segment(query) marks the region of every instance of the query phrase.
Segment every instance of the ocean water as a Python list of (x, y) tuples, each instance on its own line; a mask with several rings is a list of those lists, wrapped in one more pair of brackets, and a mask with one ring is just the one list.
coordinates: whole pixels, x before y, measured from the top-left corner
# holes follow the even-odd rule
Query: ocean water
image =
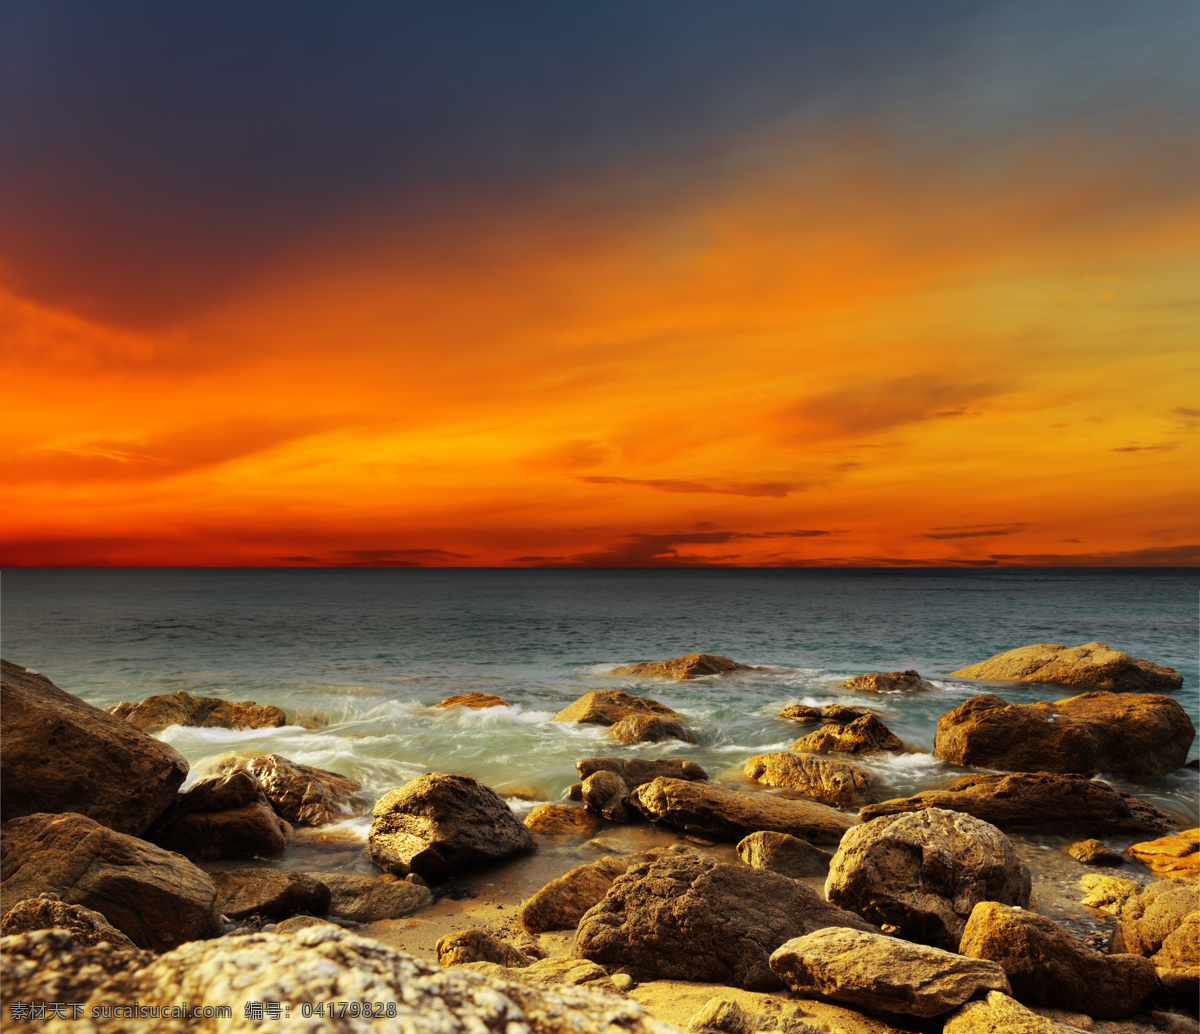
[[(1185, 686), (1174, 695), (1200, 727), (1197, 590), (1195, 570), (1130, 569), (674, 569), (668, 570), (284, 569), (9, 569), (0, 580), (3, 655), (99, 707), (175, 690), (281, 706), (290, 720), (282, 729), (240, 731), (173, 728), (160, 734), (190, 761), (193, 782), (231, 753), (275, 753), (362, 781), (361, 806), (426, 770), (469, 774), (499, 789), (520, 814), (536, 802), (563, 798), (579, 758), (595, 756), (687, 757), (702, 764), (714, 780), (745, 787), (740, 767), (753, 754), (783, 749), (812, 728), (776, 717), (787, 702), (874, 706), (913, 752), (855, 760), (881, 777), (880, 799), (940, 786), (964, 773), (931, 756), (937, 717), (977, 693), (990, 691), (1020, 703), (1073, 696), (1075, 688), (968, 682), (946, 674), (1006, 649), (1037, 642), (1076, 644), (1095, 640), (1181, 671)], [(550, 721), (554, 713), (587, 691), (614, 687), (653, 697), (685, 715), (700, 742), (623, 746), (609, 740), (603, 728)], [(717, 653), (776, 671), (675, 682), (608, 675), (614, 666), (696, 652)], [(1197, 773), (1182, 771), (1159, 779), (1114, 784), (1185, 816), (1197, 815)], [(859, 695), (834, 686), (851, 675), (913, 667), (938, 687), (935, 693)], [(501, 695), (511, 706), (483, 710), (430, 707), (447, 696), (473, 691)], [(346, 818), (344, 828), (361, 837), (369, 819)]]

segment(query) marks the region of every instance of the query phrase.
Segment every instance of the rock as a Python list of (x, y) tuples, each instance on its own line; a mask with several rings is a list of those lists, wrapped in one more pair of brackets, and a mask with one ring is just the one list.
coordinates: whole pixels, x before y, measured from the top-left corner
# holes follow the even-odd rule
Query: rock
[(760, 831), (750, 835), (737, 844), (738, 856), (749, 866), (770, 871), (791, 878), (823, 874), (827, 872), (832, 856), (797, 837), (778, 832)]
[(1160, 980), (1169, 993), (1195, 1001), (1200, 989), (1200, 908), (1195, 885), (1171, 880), (1164, 880), (1153, 883), (1125, 901), (1120, 913), (1120, 922), (1110, 940), (1110, 951), (1116, 953), (1131, 952), (1149, 959), (1158, 970)]
[(726, 983), (751, 990), (775, 990), (782, 985), (768, 965), (769, 954), (784, 941), (825, 926), (842, 925), (869, 931), (862, 919), (830, 905), (802, 883), (769, 872), (726, 864), (695, 855), (668, 855), (634, 865), (615, 880), (606, 897), (580, 919), (572, 954), (628, 972), (635, 980), (672, 979)]
[(213, 697), (194, 697), (182, 690), (171, 693), (150, 696), (139, 703), (123, 702), (107, 709), (109, 713), (126, 721), (146, 733), (156, 733), (173, 725), (237, 729), (281, 727), (287, 723), (284, 710), (271, 705), (259, 705), (250, 701), (236, 703)]
[(1130, 776), (1160, 776), (1177, 769), (1186, 757), (1195, 732), (1191, 719), (1177, 701), (1162, 695), (1095, 692), (1061, 700), (1020, 705), (1008, 703), (991, 694), (975, 696), (938, 719), (934, 755), (953, 764), (1011, 771), (1073, 773), (1091, 776), (1101, 772)]
[(1157, 874), (1174, 879), (1196, 880), (1200, 864), (1200, 827), (1150, 841), (1133, 845), (1127, 849), (1128, 853)]
[(1108, 687), (1123, 692), (1174, 690), (1182, 687), (1182, 676), (1173, 669), (1111, 649), (1105, 643), (1091, 642), (1070, 648), (1060, 644), (1036, 644), (1011, 650), (951, 673), (954, 677), (996, 680), (1011, 680), (1052, 684)]
[(724, 997), (713, 997), (690, 1020), (686, 1029), (697, 1034), (708, 1032), (719, 1032), (723, 1034), (756, 1034), (760, 1031), (779, 1031), (783, 1034), (822, 1034), (821, 1028), (802, 1022), (778, 1008), (773, 1015), (748, 1011), (736, 1002)]
[(1149, 1015), (1154, 1024), (1168, 1034), (1200, 1034), (1200, 1022), (1190, 1016), (1157, 1010), (1150, 1010)]
[(1156, 985), (1154, 966), (1138, 954), (1103, 955), (1092, 949), (1050, 919), (1022, 909), (1014, 909), (990, 900), (977, 903), (965, 928), (959, 948), (960, 954), (997, 963), (1008, 977), (1014, 997), (1025, 1004), (1051, 1006), (1079, 1011), (1101, 1019), (1120, 1019), (1137, 1013)]
[(449, 967), (477, 962), (490, 962), (506, 967), (522, 967), (530, 965), (534, 960), (520, 951), (514, 946), (483, 929), (473, 928), (446, 935), (439, 939), (436, 944), (438, 963), (444, 967)]
[(191, 790), (179, 796), (174, 804), (146, 832), (146, 838), (166, 849), (183, 854), (195, 861), (208, 861), (254, 854), (271, 854), (282, 849), (291, 837), (291, 826), (277, 815), (256, 781), (248, 772), (235, 772), (198, 782)]
[(688, 743), (696, 743), (696, 737), (680, 723), (658, 715), (635, 714), (626, 717), (610, 726), (608, 735), (618, 742), (629, 744), (648, 742), (652, 743), (676, 740)]
[(684, 680), (743, 671), (764, 671), (772, 669), (738, 663), (724, 656), (701, 653), (694, 653), (662, 661), (636, 663), (615, 668), (608, 674), (615, 675), (630, 675), (644, 677), (659, 677), (672, 680)]
[(63, 903), (50, 893), (21, 901), (7, 912), (0, 923), (0, 935), (7, 936), (57, 927), (68, 930), (77, 946), (88, 947), (105, 941), (116, 950), (133, 950), (137, 947), (126, 935), (110, 924), (102, 914), (81, 905)]
[(1124, 857), (1119, 853), (1109, 848), (1098, 840), (1094, 839), (1088, 839), (1070, 844), (1066, 849), (1068, 854), (1083, 864), (1110, 867), (1116, 867), (1124, 864)]
[(1081, 904), (1114, 914), (1119, 914), (1125, 901), (1139, 892), (1141, 888), (1135, 881), (1097, 874), (1088, 874), (1080, 878), (1080, 883), (1086, 892), (1081, 900)]
[(498, 859), (535, 850), (537, 841), (495, 790), (469, 777), (433, 772), (420, 776), (401, 787), (384, 794), (374, 807), (374, 820), (368, 836), (367, 855), (384, 870), (404, 876), (412, 870), (425, 876), (459, 870), (481, 861)]
[(937, 687), (922, 678), (916, 670), (910, 670), (866, 674), (843, 681), (837, 687), (859, 692), (890, 693), (895, 692), (936, 691)]
[(99, 913), (140, 947), (166, 951), (182, 942), (202, 935), (209, 928), (216, 891), (213, 880), (183, 857), (111, 829), (79, 814), (35, 814), (11, 820), (3, 825), (0, 894), (5, 912), (21, 901), (49, 892), (57, 895), (63, 903), (81, 905)]
[(292, 916), (286, 919), (280, 920), (275, 926), (274, 933), (282, 935), (295, 933), (299, 931), (313, 926), (328, 925), (338, 925), (327, 918), (301, 914)]
[(537, 934), (557, 930), (574, 929), (585, 912), (601, 901), (609, 891), (614, 880), (635, 864), (649, 860), (662, 852), (657, 850), (654, 854), (642, 853), (621, 857), (605, 856), (595, 863), (579, 866), (552, 881), (520, 905), (518, 912), (518, 920), (526, 931)]
[(700, 765), (693, 761), (681, 759), (601, 758), (580, 759), (575, 766), (581, 781), (600, 769), (610, 771), (620, 776), (631, 789), (659, 776), (689, 780), (707, 780), (707, 773)]
[(924, 791), (910, 797), (875, 803), (862, 808), (859, 814), (864, 821), (887, 815), (937, 808), (970, 814), (1002, 828), (1066, 832), (1111, 834), (1137, 832), (1159, 832), (1177, 827), (1178, 822), (1167, 813), (1105, 783), (1082, 776), (1039, 773), (977, 774), (960, 778), (944, 789)]
[(968, 1001), (946, 1019), (942, 1034), (995, 1034), (1000, 1031), (1006, 1034), (1074, 1034), (1077, 1028), (1064, 1026), (1025, 1007), (1001, 992), (991, 990), (983, 1001)]
[(217, 888), (216, 911), (232, 919), (240, 919), (255, 915), (285, 918), (301, 912), (324, 914), (329, 910), (331, 895), (329, 887), (312, 875), (294, 872), (259, 868), (240, 868), (213, 873), (212, 878)]
[(820, 722), (844, 725), (873, 712), (870, 708), (833, 704), (817, 707), (797, 703), (789, 705), (779, 712), (779, 717), (804, 722)]
[(121, 833), (139, 835), (169, 806), (188, 771), (188, 763), (174, 749), (56, 687), (48, 678), (0, 660), (0, 817), (4, 821), (35, 813), (71, 812), (85, 815)]
[(864, 715), (845, 725), (828, 725), (795, 741), (791, 746), (792, 750), (803, 753), (836, 753), (867, 754), (888, 751), (895, 753), (903, 751), (903, 744), (886, 726), (879, 718), (872, 714)]
[(743, 766), (743, 775), (766, 785), (794, 790), (822, 803), (837, 805), (848, 805), (860, 801), (875, 784), (876, 780), (870, 773), (849, 764), (817, 755), (786, 752), (776, 752), (753, 756)]
[(1009, 983), (999, 965), (966, 958), (949, 951), (912, 943), (875, 932), (828, 927), (788, 941), (770, 955), (770, 968), (793, 992), (869, 1011), (928, 1017), (945, 1014), (977, 994), (991, 990), (1009, 992)]
[(491, 978), (515, 981), (529, 986), (551, 988), (562, 986), (575, 986), (615, 993), (619, 991), (615, 980), (622, 974), (616, 974), (612, 979), (601, 966), (587, 960), (564, 957), (553, 957), (534, 962), (528, 959), (524, 965), (508, 967), (492, 962), (477, 962), (464, 964), (465, 968)]
[(567, 794), (567, 799), (573, 801), (582, 801), (582, 782), (575, 782), (568, 787)]
[(588, 693), (556, 714), (552, 720), (577, 722), (610, 726), (633, 714), (649, 714), (675, 718), (681, 717), (675, 711), (649, 698), (637, 698), (619, 690), (601, 690)]
[(358, 782), (336, 773), (291, 761), (276, 754), (229, 760), (221, 765), (224, 771), (244, 768), (253, 775), (277, 813), (290, 822), (316, 826), (361, 813), (362, 809), (354, 804), (353, 796), (362, 787)]
[(622, 777), (611, 771), (602, 769), (595, 771), (582, 782), (582, 799), (587, 810), (593, 814), (600, 815), (612, 822), (624, 823), (633, 819), (629, 807), (629, 788)]
[[(90, 966), (97, 949), (77, 949), (65, 931), (46, 931), (4, 939), (6, 994), (21, 1002), (78, 1002), (90, 1018), (100, 1006), (177, 1007), (182, 1002), (231, 1008), (232, 1016), (211, 1022), (159, 1017), (138, 1028), (158, 1034), (190, 1034), (195, 1030), (247, 1031), (265, 1029), (263, 1020), (246, 1019), (245, 1002), (278, 1003), (291, 1020), (264, 1022), (282, 1031), (303, 1030), (342, 1032), (373, 1030), (457, 1034), (669, 1034), (673, 1028), (649, 1018), (635, 1002), (579, 987), (535, 988), (522, 983), (488, 978), (458, 969), (446, 970), (327, 923), (291, 934), (258, 933), (191, 943), (151, 961), (124, 958)], [(370, 1004), (381, 1016), (365, 1019), (340, 1014), (303, 1018), (304, 1009), (339, 1001)], [(134, 1029), (128, 1019), (111, 1017), (89, 1020), (97, 1034), (124, 1034)], [(61, 997), (62, 974), (70, 974), (70, 995)]]
[(434, 706), (438, 708), (444, 708), (454, 706), (463, 706), (478, 709), (500, 706), (512, 706), (509, 702), (495, 695), (476, 692), (466, 694), (456, 695), (446, 698)]
[(545, 803), (533, 808), (524, 819), (524, 823), (532, 832), (547, 835), (566, 834), (591, 836), (603, 825), (598, 818), (582, 808), (552, 803)]
[(970, 815), (930, 808), (919, 812), (876, 818), (847, 832), (831, 863), (825, 891), (830, 902), (858, 913), (877, 926), (891, 925), (905, 938), (955, 951), (972, 910), (980, 901), (993, 900), (1024, 907), (1030, 904), (1031, 876), (1000, 829)]
[[(405, 917), (432, 903), (433, 895), (427, 886), (402, 880), (391, 880), (342, 874), (314, 872), (306, 874), (329, 889), (328, 913), (341, 918), (365, 923)], [(322, 912), (326, 909), (311, 909)]]
[(787, 799), (766, 793), (749, 793), (703, 783), (659, 777), (634, 789), (630, 796), (630, 803), (649, 819), (662, 822), (686, 833), (736, 843), (754, 831), (784, 832), (811, 841), (835, 843), (856, 823), (853, 818), (825, 805), (814, 802)]

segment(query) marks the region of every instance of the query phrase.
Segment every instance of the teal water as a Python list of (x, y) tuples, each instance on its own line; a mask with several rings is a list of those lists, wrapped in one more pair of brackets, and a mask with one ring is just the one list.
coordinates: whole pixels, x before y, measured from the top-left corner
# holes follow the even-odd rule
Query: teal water
[[(1075, 644), (1095, 640), (1179, 670), (1186, 681), (1176, 697), (1200, 727), (1196, 574), (1194, 570), (1064, 569), (479, 570), (463, 569), (270, 570), (154, 569), (116, 570), (10, 569), (0, 583), (3, 655), (100, 707), (173, 690), (279, 705), (294, 723), (277, 730), (170, 729), (161, 734), (187, 757), (197, 778), (229, 752), (271, 752), (350, 775), (364, 783), (363, 804), (425, 770), (471, 774), (511, 796), (518, 810), (563, 795), (580, 757), (602, 756), (692, 757), (716, 779), (738, 786), (742, 764), (752, 754), (783, 748), (811, 728), (775, 717), (786, 702), (867, 704), (881, 710), (888, 725), (911, 747), (930, 751), (937, 717), (978, 692), (993, 691), (1014, 702), (1062, 698), (1078, 691), (1062, 687), (983, 684), (946, 677), (948, 672), (1013, 647), (1039, 642)], [(615, 687), (655, 698), (685, 714), (700, 743), (616, 746), (601, 728), (550, 722), (553, 713), (591, 689)], [(697, 651), (719, 653), (779, 671), (683, 682), (641, 681), (605, 674), (616, 665)], [(962, 773), (923, 752), (863, 760), (883, 778), (886, 797), (944, 784)], [(938, 693), (874, 696), (833, 688), (850, 674), (915, 667), (938, 687)], [(1198, 811), (1197, 776), (1183, 771), (1161, 779), (1116, 785), (1187, 815)], [(512, 706), (481, 711), (430, 708), (445, 696), (472, 691), (498, 694)]]

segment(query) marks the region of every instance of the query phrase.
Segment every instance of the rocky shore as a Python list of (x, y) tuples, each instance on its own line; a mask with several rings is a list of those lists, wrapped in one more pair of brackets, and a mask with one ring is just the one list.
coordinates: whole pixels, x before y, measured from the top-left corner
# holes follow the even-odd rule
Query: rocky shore
[[(0, 919), (4, 1029), (125, 1031), (324, 1030), (520, 1032), (780, 1032), (1197, 1031), (1200, 830), (1185, 817), (1093, 778), (1099, 772), (1154, 779), (1183, 765), (1196, 733), (1188, 714), (1161, 690), (1178, 687), (1170, 670), (1093, 643), (1071, 649), (1046, 643), (1009, 652), (957, 673), (991, 680), (1033, 678), (1082, 689), (1052, 703), (1016, 704), (984, 692), (941, 715), (933, 755), (971, 772), (940, 788), (891, 799), (862, 757), (912, 753), (871, 707), (785, 708), (801, 734), (788, 750), (740, 758), (743, 784), (725, 786), (686, 758), (582, 757), (566, 800), (538, 805), (521, 821), (495, 789), (459, 772), (427, 772), (376, 800), (365, 845), (330, 826), (362, 805), (357, 781), (277, 755), (234, 755), (183, 791), (187, 760), (152, 734), (175, 724), (211, 728), (278, 727), (286, 719), (278, 707), (172, 693), (100, 711), (20, 666), (3, 661), (0, 713)], [(608, 688), (584, 695), (552, 720), (603, 726), (616, 744), (693, 742), (686, 717), (652, 699)], [(271, 867), (269, 857), (302, 840), (359, 852), (375, 866), (371, 875)], [(627, 668), (640, 677), (679, 680), (761, 671), (717, 655), (695, 654)], [(934, 687), (912, 670), (855, 677), (844, 686), (855, 693), (929, 693)], [(474, 693), (437, 706), (487, 709), (505, 701)], [(1026, 838), (1059, 836), (1062, 851)]]

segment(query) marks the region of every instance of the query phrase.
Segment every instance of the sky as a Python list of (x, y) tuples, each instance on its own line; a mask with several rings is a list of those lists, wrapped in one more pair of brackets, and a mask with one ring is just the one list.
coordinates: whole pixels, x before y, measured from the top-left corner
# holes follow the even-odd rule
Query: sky
[(326, 566), (1029, 565), (1200, 566), (1200, 63), (1200, 7), (1190, 0), (1157, 0), (1151, 9), (1114, 0), (838, 0), (693, 0), (361, 2), (0, 0), (0, 376), (4, 385), (0, 562), (5, 565)]

